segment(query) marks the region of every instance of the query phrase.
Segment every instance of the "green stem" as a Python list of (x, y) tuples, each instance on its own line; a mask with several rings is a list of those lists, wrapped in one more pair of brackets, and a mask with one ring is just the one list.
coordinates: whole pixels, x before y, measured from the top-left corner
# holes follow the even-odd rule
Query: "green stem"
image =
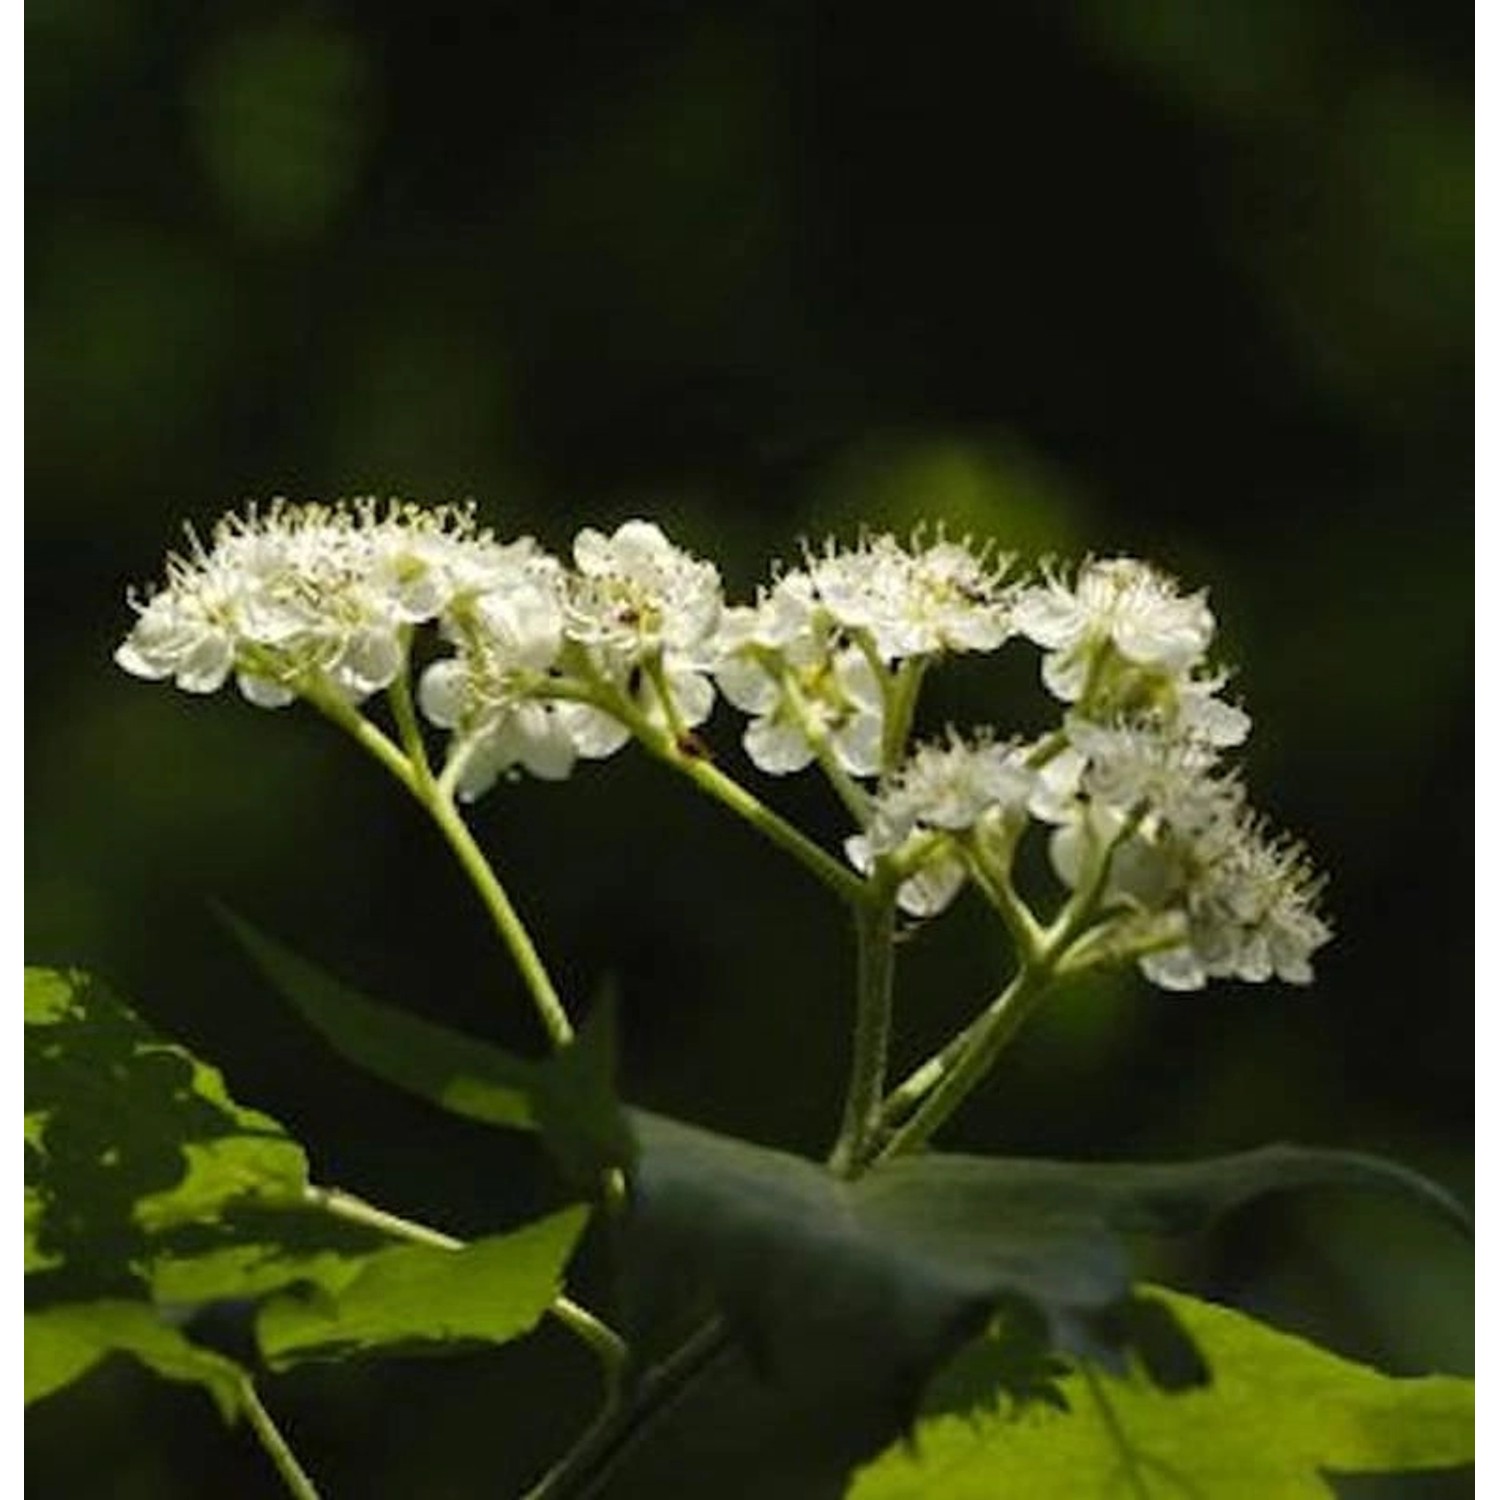
[(970, 869), (981, 892), (1000, 916), (1010, 935), (1023, 962), (1034, 961), (1044, 948), (1045, 932), (1014, 887), (1009, 866), (1014, 844), (1012, 839), (1007, 847), (1005, 865), (999, 866), (987, 856), (978, 839), (971, 834), (966, 840)]
[(581, 1500), (600, 1493), (627, 1453), (732, 1346), (730, 1336), (721, 1318), (708, 1319), (668, 1357), (644, 1375), (628, 1399), (603, 1412), (573, 1447), (522, 1500)]
[[(416, 1244), (448, 1251), (463, 1250), (464, 1242), (432, 1227), (401, 1217), (342, 1190), (309, 1184), (302, 1195), (307, 1204), (340, 1219)], [(549, 1313), (588, 1345), (600, 1361), (609, 1399), (614, 1400), (630, 1353), (624, 1340), (592, 1312), (560, 1294), (548, 1308)]]
[(343, 1190), (308, 1184), (303, 1191), (303, 1200), (307, 1205), (338, 1219), (372, 1229), (409, 1242), (443, 1250), (458, 1250), (464, 1247), (462, 1241), (434, 1228), (397, 1215)]
[(402, 744), (419, 783), (428, 787), (434, 786), (434, 777), (411, 692), (408, 666), (404, 662), (401, 673), (388, 689), (387, 694)]
[(856, 912), (857, 970), (856, 1013), (851, 1068), (839, 1135), (829, 1159), (830, 1168), (840, 1176), (853, 1177), (866, 1165), (874, 1132), (878, 1126), (890, 1038), (894, 972), (895, 890), (887, 880), (872, 885), (879, 898)]
[(1088, 932), (1097, 915), (1115, 851), (1139, 823), (1140, 813), (1132, 815), (1098, 856), (1094, 866), (1048, 928), (1040, 929), (1005, 879), (981, 870), (981, 886), (1006, 917), (1021, 948), (1021, 967), (991, 1007), (900, 1085), (882, 1107), (880, 1118), (888, 1125), (900, 1120), (875, 1159), (884, 1160), (919, 1149), (945, 1123), (991, 1069), (1000, 1054), (1060, 975), (1077, 973), (1079, 968), (1068, 963), (1073, 945)]
[(553, 1044), (559, 1048), (571, 1042), (574, 1033), (568, 1015), (528, 931), (487, 859), (477, 844), (450, 797), (433, 789), (433, 795), (422, 802), (443, 834), (488, 911), (501, 938), (512, 955)]
[[(937, 1074), (935, 1082), (925, 1084), (925, 1094), (910, 1116), (896, 1128), (878, 1153), (877, 1162), (920, 1149), (951, 1116), (988, 1073), (1005, 1045), (1011, 1040), (1046, 991), (1052, 975), (1044, 968), (1024, 966), (980, 1018), (926, 1067)], [(913, 1093), (910, 1078), (897, 1092)]]
[(271, 1459), (287, 1489), (298, 1500), (319, 1500), (319, 1494), (312, 1480), (303, 1468), (262, 1402), (251, 1379), (246, 1375), (239, 1384), (239, 1405), (261, 1445)]
[(557, 678), (538, 691), (540, 695), (586, 703), (619, 719), (653, 757), (675, 770), (781, 848), (852, 907), (864, 906), (869, 900), (865, 881), (820, 847), (707, 759), (702, 753), (683, 746), (649, 720), (630, 699), (602, 679), (591, 683)]
[[(559, 1047), (571, 1041), (574, 1032), (563, 1005), (527, 929), (495, 873), (464, 822), (448, 790), (434, 782), (424, 756), (416, 762), (351, 705), (333, 695), (308, 695), (311, 703), (358, 742), (404, 786), (433, 819), (471, 881), (522, 976), (552, 1042)], [(393, 693), (393, 707), (400, 719), (400, 693)]]
[(888, 776), (895, 770), (903, 758), (910, 735), (927, 659), (920, 656), (904, 659), (893, 677), (887, 670), (881, 679), (891, 684), (886, 694), (887, 712), (882, 745), (883, 772)]
[(337, 695), (318, 693), (309, 690), (305, 694), (309, 702), (326, 717), (346, 732), (369, 753), (413, 795), (421, 799), (421, 785), (414, 764), (393, 741), (353, 706)]
[(838, 897), (851, 906), (862, 907), (870, 902), (865, 881), (706, 759), (682, 755), (674, 745), (647, 745), (647, 750), (674, 767), (700, 788), (789, 854), (834, 892)]
[(926, 1059), (889, 1093), (880, 1109), (879, 1128), (888, 1132), (905, 1120), (925, 1095), (952, 1070), (972, 1043), (982, 1021), (982, 1016), (953, 1037), (937, 1052)]
[(1146, 811), (1144, 802), (1130, 813), (1120, 828), (1098, 853), (1093, 865), (1053, 922), (1042, 935), (1041, 960), (1051, 971), (1062, 963), (1075, 942), (1087, 932), (1096, 920), (1104, 897), (1116, 852), (1138, 827)]

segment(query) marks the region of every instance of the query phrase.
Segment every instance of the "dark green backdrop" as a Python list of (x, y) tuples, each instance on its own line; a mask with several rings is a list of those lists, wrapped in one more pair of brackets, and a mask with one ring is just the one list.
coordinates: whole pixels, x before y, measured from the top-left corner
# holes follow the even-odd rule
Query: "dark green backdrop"
[[(524, 1047), (536, 1043), (518, 985), (496, 960), (476, 906), (416, 814), (321, 723), (134, 683), (111, 666), (128, 583), (152, 580), (180, 525), (257, 496), (475, 498), (496, 527), (565, 548), (577, 526), (652, 514), (744, 592), (803, 537), (932, 517), (1033, 553), (1134, 550), (1209, 586), (1256, 730), (1248, 760), (1257, 803), (1305, 837), (1326, 870), (1337, 934), (1311, 991), (1233, 985), (1182, 997), (1123, 982), (1042, 1016), (950, 1140), (988, 1150), (1180, 1156), (1287, 1138), (1391, 1152), (1467, 1195), (1472, 1161), (1471, 66), (1467, 8), (1406, 0), (1051, 0), (989, 7), (809, 4), (223, 4), (32, 0), (28, 16), (28, 959), (98, 968), (309, 1142), (322, 1177), (463, 1233), (512, 1224), (555, 1192), (527, 1145), (443, 1119), (348, 1072), (258, 986), (207, 911), (214, 895), (381, 995)], [(834, 1127), (849, 992), (839, 916), (801, 875), (659, 770), (626, 755), (562, 784), (500, 787), (476, 818), (572, 997), (619, 990), (631, 1098), (768, 1142), (819, 1151)], [(506, 1495), (556, 1449), (593, 1400), (588, 1360), (556, 1335), (492, 1356), (294, 1375), (267, 1394), (332, 1497)], [(1470, 1260), (1440, 1229), (1374, 1203), (1262, 1208), (1169, 1270), (1391, 1369), (1470, 1368)], [(110, 1366), (29, 1419), (30, 1490), (40, 1496), (272, 1495), (275, 1482), (248, 1438), (220, 1430), (206, 1400)], [(1002, 962), (997, 935), (965, 905), (904, 949), (902, 1051), (912, 1057), (982, 997)], [(931, 722), (1036, 713), (1029, 668), (950, 675)], [(831, 840), (835, 809), (800, 781), (769, 790)], [(735, 740), (725, 717), (709, 733), (732, 765)]]

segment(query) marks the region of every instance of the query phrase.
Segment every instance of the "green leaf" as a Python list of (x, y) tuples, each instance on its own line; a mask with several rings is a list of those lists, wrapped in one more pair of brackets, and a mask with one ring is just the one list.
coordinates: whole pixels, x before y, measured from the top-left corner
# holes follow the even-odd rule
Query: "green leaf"
[[(25, 978), (26, 1254), (29, 1304), (141, 1294), (154, 1287), (159, 1269), (248, 1238), (244, 1226), (299, 1207), (308, 1176), (305, 1154), (272, 1118), (234, 1102), (216, 1070), (154, 1034), (100, 982), (82, 973), (27, 969)], [(286, 1280), (298, 1272), (278, 1264), (274, 1245), (258, 1245), (259, 1277)], [(246, 1288), (243, 1274), (230, 1286), (204, 1289), (204, 1294), (239, 1295)]]
[[(787, 1420), (769, 1413), (770, 1431), (795, 1430), (796, 1441), (820, 1444), (826, 1468), (865, 1460), (914, 1418), (921, 1389), (933, 1370), (1004, 1306), (1014, 1326), (1041, 1325), (1028, 1357), (1014, 1362), (1012, 1395), (1046, 1391), (1054, 1351), (1120, 1368), (1134, 1355), (1170, 1386), (1190, 1385), (1204, 1373), (1191, 1341), (1165, 1307), (1134, 1296), (1124, 1234), (1184, 1234), (1262, 1194), (1288, 1188), (1345, 1186), (1393, 1188), (1460, 1220), (1463, 1212), (1437, 1189), (1399, 1168), (1347, 1153), (1278, 1147), (1203, 1162), (1093, 1165), (929, 1154), (889, 1163), (850, 1183), (811, 1162), (636, 1112), (640, 1146), (631, 1227), (636, 1315), (642, 1324), (664, 1319), (696, 1282), (718, 1302), (765, 1388), (777, 1390)], [(782, 1439), (763, 1434), (750, 1453)], [(746, 1471), (743, 1493), (754, 1493), (756, 1479)]]
[(475, 1341), (505, 1343), (531, 1330), (560, 1291), (563, 1270), (587, 1222), (588, 1209), (575, 1206), (509, 1234), (478, 1240), (456, 1251), (424, 1246), (401, 1246), (371, 1254), (339, 1288), (313, 1287), (272, 1298), (261, 1308), (256, 1328), (263, 1355), (276, 1368), (307, 1359), (329, 1359), (370, 1353), (429, 1352), (436, 1346)]
[(919, 1423), (914, 1441), (893, 1447), (856, 1476), (848, 1500), (913, 1500), (941, 1493), (945, 1500), (987, 1500), (1006, 1492), (1041, 1500), (1117, 1494), (1150, 1497), (1204, 1496), (1209, 1500), (1315, 1500), (1335, 1494), (1324, 1473), (1352, 1474), (1446, 1467), (1473, 1461), (1473, 1382), (1449, 1376), (1395, 1379), (1266, 1326), (1243, 1314), (1175, 1293), (1155, 1292), (1208, 1357), (1214, 1380), (1204, 1389), (1168, 1397), (1140, 1379), (1099, 1383), (1107, 1409), (1102, 1409), (1087, 1378), (1073, 1373), (1060, 1382), (1070, 1410), (1031, 1408), (1019, 1414), (1001, 1400), (983, 1411), (935, 1416)]
[(271, 985), (348, 1061), (377, 1077), (453, 1113), (488, 1124), (518, 1128), (535, 1128), (531, 1097), (537, 1088), (540, 1064), (511, 1056), (498, 1048), (370, 1000), (264, 934), (243, 919), (221, 907), (220, 916)]
[(496, 1047), (367, 998), (262, 933), (227, 910), (220, 915), (267, 979), (340, 1054), (368, 1073), (453, 1113), (491, 1125), (538, 1129), (569, 1179), (594, 1186), (604, 1169), (628, 1165), (635, 1144), (614, 1088), (615, 1038), (613, 1007), (606, 1002), (596, 1007), (573, 1042), (543, 1060), (519, 1059)]
[(105, 1300), (60, 1306), (25, 1314), (25, 1397), (27, 1405), (58, 1390), (85, 1374), (110, 1353), (121, 1352), (131, 1355), (159, 1375), (172, 1380), (200, 1384), (211, 1394), (226, 1420), (232, 1420), (239, 1408), (245, 1373), (230, 1359), (192, 1343), (177, 1329), (162, 1321), (151, 1307), (137, 1302)]
[(616, 1056), (615, 1009), (607, 998), (590, 1013), (572, 1042), (558, 1049), (539, 1069), (533, 1105), (537, 1123), (547, 1145), (565, 1174), (576, 1184), (594, 1191), (603, 1172), (629, 1166), (635, 1159), (636, 1142), (629, 1120), (615, 1090)]
[(588, 1215), (576, 1207), (518, 1231), (457, 1250), (396, 1246), (377, 1220), (352, 1224), (328, 1215), (309, 1188), (304, 1152), (273, 1119), (232, 1101), (218, 1072), (154, 1035), (102, 985), (84, 974), (26, 971), (28, 1399), (51, 1392), (82, 1375), (110, 1351), (125, 1351), (169, 1378), (204, 1382), (228, 1411), (241, 1376), (237, 1366), (191, 1343), (176, 1325), (195, 1315), (245, 1319), (257, 1300), (279, 1293), (260, 1315), (267, 1356), (280, 1361), (467, 1340), (505, 1341), (529, 1330), (556, 1296), (562, 1271)]

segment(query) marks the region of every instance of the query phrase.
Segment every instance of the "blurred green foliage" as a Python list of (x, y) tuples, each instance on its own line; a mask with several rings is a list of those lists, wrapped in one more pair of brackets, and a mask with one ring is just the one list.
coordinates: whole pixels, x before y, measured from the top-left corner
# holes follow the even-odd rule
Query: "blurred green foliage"
[[(1391, 1152), (1465, 1192), (1471, 1164), (1472, 482), (1470, 13), (1447, 0), (1022, 3), (996, 12), (827, 5), (194, 5), (38, 0), (28, 7), (28, 960), (101, 969), (310, 1143), (319, 1175), (462, 1233), (482, 1233), (546, 1203), (545, 1168), (525, 1143), (442, 1119), (347, 1070), (267, 994), (208, 915), (215, 895), (373, 991), (523, 1049), (537, 1040), (474, 904), (417, 813), (319, 722), (142, 687), (111, 668), (128, 583), (150, 581), (180, 528), (250, 498), (390, 494), (479, 501), (495, 526), (564, 548), (576, 527), (651, 513), (745, 592), (805, 536), (934, 518), (1032, 553), (1135, 550), (1209, 586), (1256, 730), (1249, 765), (1258, 804), (1305, 836), (1327, 870), (1338, 933), (1312, 993), (1262, 989), (1177, 998), (1120, 980), (1041, 1017), (951, 1141), (1004, 1152), (1187, 1156), (1286, 1138)], [(559, 785), (499, 787), (476, 820), (571, 996), (619, 992), (630, 1098), (769, 1143), (818, 1151), (833, 1129), (850, 983), (840, 919), (773, 853), (642, 761), (623, 757)], [(332, 1494), (505, 1494), (560, 1446), (591, 1400), (586, 1356), (544, 1333), (534, 1345), (434, 1366), (291, 1374), (268, 1393)], [(1166, 1270), (1395, 1371), (1468, 1367), (1472, 1271), (1440, 1230), (1331, 1205), (1314, 1214), (1261, 1212)], [(28, 1453), (35, 1494), (266, 1495), (275, 1485), (248, 1439), (222, 1433), (202, 1400), (109, 1366), (32, 1416)], [(903, 949), (902, 1052), (914, 1058), (986, 994), (1005, 956), (994, 927), (969, 903)], [(949, 673), (930, 720), (1021, 722), (1038, 708), (1028, 670)], [(838, 812), (811, 782), (770, 790), (830, 841)], [(740, 764), (727, 719), (710, 736), (728, 765)]]

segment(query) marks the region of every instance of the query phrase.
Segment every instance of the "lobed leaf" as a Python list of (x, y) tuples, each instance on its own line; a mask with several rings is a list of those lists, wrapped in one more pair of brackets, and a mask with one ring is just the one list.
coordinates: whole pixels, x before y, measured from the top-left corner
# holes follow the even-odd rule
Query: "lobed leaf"
[[(858, 1474), (848, 1491), (849, 1500), (913, 1500), (941, 1493), (945, 1500), (988, 1500), (1000, 1493), (1024, 1494), (1030, 1500), (1113, 1494), (1215, 1500), (1323, 1500), (1336, 1493), (1326, 1476), (1448, 1467), (1472, 1462), (1474, 1441), (1473, 1382), (1444, 1375), (1398, 1380), (1231, 1310), (1173, 1292), (1153, 1292), (1191, 1335), (1214, 1369), (1211, 1385), (1169, 1398), (1137, 1377), (1101, 1386), (1106, 1412), (1083, 1375), (1069, 1374), (1059, 1381), (1067, 1408), (1032, 1406), (1018, 1413), (992, 1385), (989, 1408), (931, 1416), (919, 1422), (912, 1441), (894, 1446)], [(954, 1363), (983, 1358), (983, 1343)]]

